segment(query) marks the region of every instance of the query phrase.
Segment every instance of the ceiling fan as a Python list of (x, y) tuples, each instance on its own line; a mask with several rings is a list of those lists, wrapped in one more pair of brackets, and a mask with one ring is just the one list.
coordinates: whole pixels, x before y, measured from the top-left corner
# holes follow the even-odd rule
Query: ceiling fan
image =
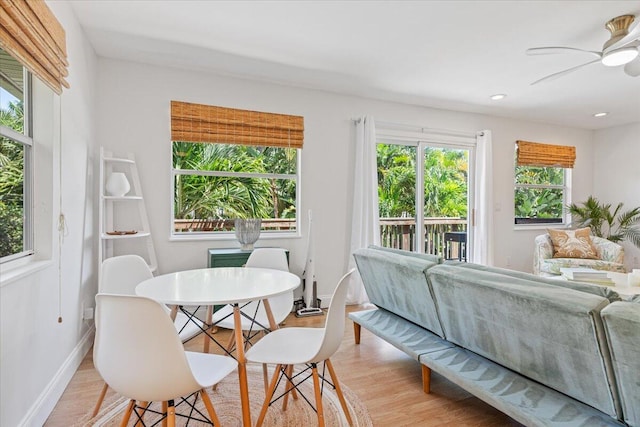
[(610, 31), (611, 35), (610, 39), (605, 42), (601, 51), (592, 51), (569, 47), (540, 47), (527, 49), (527, 55), (540, 55), (570, 53), (585, 53), (595, 58), (588, 62), (544, 77), (532, 83), (532, 85), (553, 80), (577, 70), (583, 67), (600, 61), (604, 66), (616, 66), (625, 65), (624, 70), (627, 75), (635, 77), (640, 76), (640, 58), (639, 54), (640, 38), (640, 21), (638, 21), (631, 27), (635, 19), (635, 15), (622, 15), (612, 19), (605, 24), (605, 28)]

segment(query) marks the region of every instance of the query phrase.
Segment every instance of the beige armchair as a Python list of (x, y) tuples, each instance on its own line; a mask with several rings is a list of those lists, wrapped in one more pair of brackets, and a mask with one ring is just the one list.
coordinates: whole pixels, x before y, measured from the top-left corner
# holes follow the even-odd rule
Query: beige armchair
[(624, 250), (621, 245), (599, 237), (591, 236), (592, 241), (597, 251), (598, 259), (566, 258), (553, 258), (553, 246), (551, 238), (548, 233), (535, 237), (535, 244), (533, 266), (533, 273), (542, 276), (556, 276), (561, 274), (560, 268), (573, 267), (586, 267), (600, 270), (604, 270), (624, 273)]

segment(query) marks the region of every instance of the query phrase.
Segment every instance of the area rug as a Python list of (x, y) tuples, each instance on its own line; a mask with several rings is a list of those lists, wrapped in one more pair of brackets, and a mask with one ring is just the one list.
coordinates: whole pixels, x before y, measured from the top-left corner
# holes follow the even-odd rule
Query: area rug
[[(242, 426), (241, 406), (239, 396), (238, 374), (234, 372), (221, 381), (214, 390), (207, 389), (222, 426), (232, 427)], [(274, 427), (296, 427), (317, 425), (317, 414), (300, 395), (296, 401), (290, 397), (286, 412), (282, 410), (282, 399), (275, 403), (268, 409), (264, 425)], [(128, 403), (127, 399), (112, 394), (110, 401), (106, 399), (99, 414), (94, 418), (90, 418), (90, 412), (73, 426), (118, 426)], [(255, 424), (260, 413), (264, 397), (264, 386), (261, 366), (249, 365), (247, 370), (249, 383), (252, 423)], [(323, 393), (323, 406), (326, 426), (348, 426), (335, 391), (325, 385)], [(340, 384), (350, 412), (354, 427), (368, 427), (373, 425), (366, 407), (350, 389)], [(307, 380), (300, 387), (301, 392), (312, 402), (314, 402), (313, 384), (312, 380)], [(160, 418), (153, 414), (146, 414), (145, 425), (152, 425)], [(184, 404), (177, 407), (176, 413), (188, 413), (190, 408)], [(196, 406), (202, 413), (207, 414), (202, 402), (199, 398)], [(202, 422), (189, 421), (188, 426), (199, 426), (210, 425)], [(186, 425), (186, 418), (177, 417), (176, 424), (182, 426)], [(159, 410), (161, 404), (153, 403), (150, 409)], [(132, 416), (129, 425), (135, 425), (135, 416)], [(283, 390), (282, 384), (278, 390)]]

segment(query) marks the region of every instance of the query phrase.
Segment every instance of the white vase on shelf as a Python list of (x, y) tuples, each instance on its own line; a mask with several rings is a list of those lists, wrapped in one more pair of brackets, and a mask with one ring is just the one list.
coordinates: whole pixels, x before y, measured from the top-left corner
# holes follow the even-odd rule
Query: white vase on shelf
[(109, 196), (122, 197), (127, 194), (130, 190), (130, 185), (125, 173), (119, 172), (113, 172), (107, 180), (105, 187)]

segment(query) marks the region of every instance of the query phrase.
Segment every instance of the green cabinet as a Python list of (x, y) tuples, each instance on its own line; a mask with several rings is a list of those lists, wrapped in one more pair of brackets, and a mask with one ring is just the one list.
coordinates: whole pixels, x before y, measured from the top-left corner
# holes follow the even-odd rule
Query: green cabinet
[[(253, 250), (244, 250), (232, 248), (224, 248), (222, 249), (208, 249), (208, 261), (207, 265), (209, 268), (228, 267), (241, 267), (245, 265), (248, 258)], [(289, 259), (289, 251), (285, 249), (288, 261)]]

